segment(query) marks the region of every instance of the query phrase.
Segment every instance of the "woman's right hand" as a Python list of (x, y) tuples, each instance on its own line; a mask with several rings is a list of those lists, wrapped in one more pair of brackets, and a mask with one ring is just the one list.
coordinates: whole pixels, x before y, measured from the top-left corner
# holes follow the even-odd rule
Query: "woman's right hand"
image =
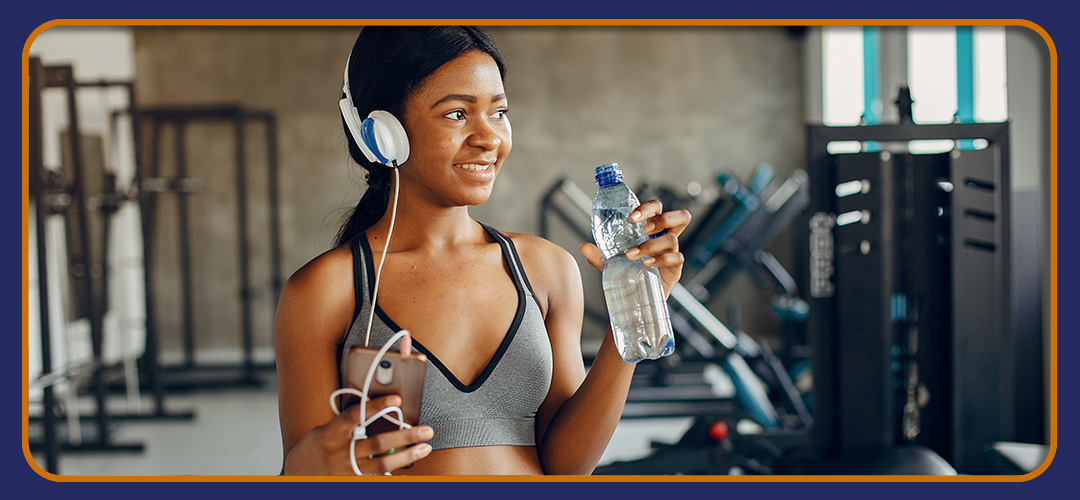
[[(353, 431), (360, 421), (360, 405), (354, 404), (343, 411), (329, 422), (310, 431), (291, 449), (286, 457), (283, 474), (288, 475), (355, 475), (349, 459)], [(359, 470), (367, 475), (382, 474), (406, 467), (428, 455), (432, 449), (425, 441), (433, 438), (433, 430), (427, 426), (417, 426), (412, 428), (381, 433), (356, 442), (355, 454)], [(370, 400), (367, 405), (367, 419), (387, 406), (399, 406), (403, 403), (398, 395), (390, 395)], [(391, 449), (396, 451), (386, 456)]]

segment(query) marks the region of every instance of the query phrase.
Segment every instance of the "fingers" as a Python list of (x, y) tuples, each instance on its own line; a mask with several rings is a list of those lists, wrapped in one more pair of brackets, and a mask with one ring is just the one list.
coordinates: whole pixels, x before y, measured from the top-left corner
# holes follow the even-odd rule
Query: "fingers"
[(679, 245), (678, 236), (673, 232), (668, 232), (657, 237), (650, 239), (638, 246), (630, 249), (625, 253), (628, 259), (635, 260), (642, 257), (647, 257), (644, 264), (649, 265), (663, 257), (665, 261), (670, 261), (676, 254), (678, 257), (678, 263), (682, 263), (682, 257), (679, 251)]
[[(363, 473), (369, 475), (380, 475), (410, 466), (417, 461), (429, 455), (432, 450), (431, 446), (426, 443), (420, 443), (404, 449), (399, 449), (390, 454), (366, 459), (358, 459), (358, 466)], [(358, 450), (357, 455), (361, 454)]]
[(579, 251), (588, 261), (591, 265), (599, 270), (603, 271), (604, 260), (603, 256), (599, 249), (594, 244), (588, 243), (582, 243), (579, 247)]
[(658, 200), (650, 200), (640, 205), (631, 213), (629, 218), (631, 222), (637, 223), (655, 216), (662, 213), (663, 208), (662, 203)]
[(629, 249), (626, 253), (626, 257), (633, 260), (643, 258), (646, 265), (652, 267), (670, 267), (681, 266), (685, 259), (679, 251), (679, 237), (689, 224), (691, 217), (690, 213), (684, 209), (662, 212), (662, 204), (656, 200), (651, 200), (638, 207), (630, 216), (633, 221), (636, 214), (640, 215), (645, 222), (643, 229), (646, 235), (650, 236), (649, 240), (636, 247)]
[[(351, 434), (353, 428), (361, 422), (360, 413), (362, 405), (358, 403), (349, 406), (327, 425), (332, 427), (331, 432), (341, 431)], [(369, 418), (379, 411), (389, 406), (400, 406), (402, 403), (401, 396), (393, 394), (369, 400), (364, 409), (366, 414), (365, 419)]]
[(418, 426), (414, 428), (380, 433), (355, 443), (359, 468), (366, 474), (381, 474), (405, 467), (427, 456), (432, 450), (431, 445), (421, 442), (433, 438), (433, 429), (427, 426)]
[[(643, 231), (652, 238), (636, 247), (632, 248), (625, 253), (626, 257), (632, 260), (644, 258), (643, 262), (650, 267), (660, 267), (679, 268), (684, 262), (684, 257), (679, 251), (679, 237), (685, 230), (692, 219), (689, 211), (682, 209), (664, 212), (662, 204), (659, 200), (649, 200), (637, 207), (630, 215), (631, 222), (644, 222)], [(579, 250), (595, 268), (602, 270), (604, 259), (598, 248), (593, 244), (585, 243), (579, 246)]]
[(649, 257), (643, 260), (643, 263), (648, 267), (656, 267), (660, 268), (681, 266), (684, 262), (684, 255), (678, 252), (673, 252), (671, 253), (664, 253), (653, 257)]
[(681, 209), (658, 214), (648, 219), (643, 229), (646, 234), (650, 236), (664, 232), (673, 233), (678, 236), (684, 231), (689, 224), (691, 217), (690, 213), (686, 209)]
[(376, 456), (385, 454), (393, 450), (399, 450), (424, 441), (430, 440), (433, 436), (433, 429), (428, 426), (417, 426), (412, 428), (385, 432), (373, 435), (362, 441), (357, 443), (357, 456)]

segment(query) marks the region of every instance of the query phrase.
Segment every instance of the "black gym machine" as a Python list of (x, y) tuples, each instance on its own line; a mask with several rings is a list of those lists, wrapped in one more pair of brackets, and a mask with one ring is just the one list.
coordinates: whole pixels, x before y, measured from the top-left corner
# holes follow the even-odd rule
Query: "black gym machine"
[[(922, 474), (925, 468), (971, 474), (991, 474), (984, 448), (992, 442), (1016, 438), (1015, 362), (1011, 326), (1011, 228), (1008, 123), (962, 123), (918, 125), (911, 122), (910, 93), (902, 87), (899, 96), (901, 123), (850, 127), (808, 126), (807, 163), (810, 167), (813, 206), (800, 240), (808, 243), (803, 275), (809, 285), (810, 333), (814, 364), (814, 409), (819, 425), (815, 432), (815, 448), (834, 460), (822, 472), (863, 474), (890, 473)], [(944, 141), (952, 146), (943, 152), (916, 154), (910, 150), (921, 141)], [(853, 141), (861, 145), (859, 153), (830, 154), (830, 145)]]

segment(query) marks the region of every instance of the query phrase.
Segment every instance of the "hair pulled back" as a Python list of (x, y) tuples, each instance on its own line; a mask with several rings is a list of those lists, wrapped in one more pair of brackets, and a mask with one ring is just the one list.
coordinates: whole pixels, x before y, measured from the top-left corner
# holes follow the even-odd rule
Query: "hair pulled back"
[[(359, 115), (363, 120), (372, 110), (385, 110), (402, 119), (406, 101), (431, 73), (467, 51), (479, 50), (488, 54), (495, 60), (501, 76), (505, 78), (505, 64), (497, 47), (488, 34), (476, 27), (443, 26), (417, 27), (368, 26), (362, 29), (355, 42), (349, 57), (347, 77), (351, 94)], [(337, 245), (343, 244), (373, 225), (385, 214), (390, 198), (390, 167), (367, 161), (342, 119), (349, 153), (355, 162), (365, 169), (368, 188), (338, 233)]]

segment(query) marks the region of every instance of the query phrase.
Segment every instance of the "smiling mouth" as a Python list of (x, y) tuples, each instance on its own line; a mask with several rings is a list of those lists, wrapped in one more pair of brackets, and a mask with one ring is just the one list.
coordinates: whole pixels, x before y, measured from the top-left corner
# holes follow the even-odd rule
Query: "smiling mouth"
[(458, 164), (457, 167), (467, 170), (476, 171), (485, 171), (492, 165), (488, 164)]

